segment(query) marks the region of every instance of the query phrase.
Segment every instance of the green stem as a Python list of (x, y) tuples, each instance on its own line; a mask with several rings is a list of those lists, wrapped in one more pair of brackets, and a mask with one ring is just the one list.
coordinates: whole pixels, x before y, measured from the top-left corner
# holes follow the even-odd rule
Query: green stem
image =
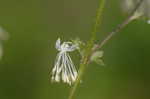
[(87, 64), (80, 64), (80, 68), (77, 79), (71, 91), (68, 99), (72, 99), (75, 92), (77, 88), (77, 87), (81, 81), (82, 76), (84, 71), (85, 71), (85, 65)]
[(105, 2), (105, 0), (101, 0), (100, 7), (99, 6), (96, 18), (96, 21), (94, 26), (94, 30), (93, 30), (91, 39), (88, 43), (89, 46), (87, 46), (86, 54), (84, 58), (83, 59), (83, 60), (80, 65), (79, 73), (76, 81), (71, 91), (68, 99), (72, 99), (77, 88), (79, 84), (87, 66), (89, 64), (89, 60), (93, 52), (102, 47), (107, 42), (111, 39), (113, 35), (120, 31), (128, 24), (132, 21), (134, 20), (131, 20), (132, 16), (134, 16), (135, 13), (140, 6), (144, 0), (140, 0), (135, 8), (131, 13), (122, 24), (118, 25), (118, 27), (113, 30), (115, 31), (110, 32), (108, 36), (96, 47), (95, 48), (94, 50), (91, 50), (94, 44), (94, 40), (96, 39), (96, 33), (99, 25), (101, 25), (101, 21), (102, 13), (104, 8)]
[(120, 31), (128, 24), (132, 21), (134, 20), (131, 20), (132, 16), (134, 16), (135, 13), (140, 6), (144, 0), (140, 0), (137, 4), (137, 6), (133, 10), (130, 15), (126, 18), (126, 20), (115, 28), (114, 31), (110, 32), (108, 36), (98, 45), (97, 46), (94, 50), (91, 50), (94, 44), (94, 40), (96, 39), (96, 34), (98, 26), (101, 24), (101, 20), (103, 9), (105, 4), (105, 0), (101, 0), (100, 7), (99, 6), (96, 18), (96, 22), (94, 26), (94, 29), (92, 33), (92, 37), (90, 41), (91, 42), (88, 42), (89, 47), (88, 45), (87, 48), (87, 49), (85, 57), (84, 57), (82, 62), (81, 62), (78, 76), (76, 81), (71, 91), (68, 99), (72, 99), (77, 88), (79, 84), (87, 66), (89, 64), (89, 60), (93, 52), (102, 47), (107, 42), (111, 39), (113, 35)]
[(97, 11), (96, 18), (93, 30), (92, 32), (92, 36), (91, 41), (92, 39), (93, 43), (96, 38), (96, 33), (99, 27), (101, 26), (102, 20), (103, 11), (105, 6), (106, 0), (99, 0), (101, 1), (99, 5), (99, 7)]
[(91, 51), (94, 44), (94, 42), (96, 38), (96, 33), (98, 28), (101, 24), (102, 20), (103, 8), (104, 10), (105, 2), (107, 0), (99, 0), (102, 2), (100, 2), (96, 17), (96, 18), (94, 26), (92, 33), (92, 36), (90, 40), (87, 45), (88, 45), (86, 49), (86, 52), (84, 58), (81, 60), (83, 60), (80, 65), (80, 67), (77, 79), (71, 91), (68, 99), (73, 99), (74, 94), (82, 78), (83, 74), (84, 73), (89, 61), (90, 56), (92, 51)]

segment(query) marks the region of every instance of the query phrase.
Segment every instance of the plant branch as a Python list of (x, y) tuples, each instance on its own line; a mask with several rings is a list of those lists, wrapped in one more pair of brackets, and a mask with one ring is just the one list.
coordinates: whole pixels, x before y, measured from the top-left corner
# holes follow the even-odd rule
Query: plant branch
[(81, 81), (82, 76), (84, 71), (85, 71), (85, 67), (86, 63), (84, 64), (80, 64), (80, 68), (79, 71), (78, 76), (74, 85), (71, 91), (68, 99), (72, 99), (77, 88), (77, 87)]
[(100, 4), (98, 5), (100, 5), (98, 9), (97, 8), (97, 13), (95, 22), (94, 27), (92, 33), (92, 38), (90, 38), (94, 41), (96, 37), (96, 33), (98, 29), (101, 25), (102, 21), (102, 16), (104, 8), (106, 1), (107, 0), (101, 0)]
[(69, 98), (67, 99), (72, 99), (79, 84), (81, 80), (82, 76), (85, 71), (87, 64), (88, 66), (88, 61), (91, 54), (92, 50), (91, 50), (94, 44), (94, 42), (96, 38), (96, 33), (99, 26), (100, 24), (101, 26), (101, 23), (103, 11), (105, 4), (106, 0), (101, 0), (100, 5), (99, 3), (99, 8), (98, 8), (95, 22), (94, 27), (92, 32), (92, 36), (88, 43), (87, 42), (87, 46), (85, 54), (80, 64), (80, 67), (77, 79), (69, 95)]
[(83, 59), (83, 60), (80, 65), (79, 73), (76, 81), (69, 95), (69, 98), (67, 99), (73, 99), (74, 94), (81, 80), (83, 74), (86, 68), (85, 68), (89, 63), (91, 55), (92, 57), (93, 52), (94, 52), (100, 48), (108, 42), (113, 36), (114, 35), (119, 32), (128, 24), (132, 21), (133, 21), (133, 18), (132, 18), (137, 10), (140, 6), (144, 0), (140, 0), (137, 4), (136, 6), (130, 14), (125, 20), (125, 21), (122, 22), (124, 23), (119, 24), (113, 31), (108, 34), (108, 36), (106, 36), (106, 38), (100, 43), (91, 51), (91, 49), (90, 51), (92, 45), (93, 48), (95, 38), (96, 36), (97, 29), (100, 23), (101, 19), (102, 12), (104, 7), (105, 1), (106, 0), (102, 0), (102, 3), (99, 5), (102, 6), (98, 8), (97, 16), (96, 18), (96, 22), (94, 26), (94, 31), (92, 33), (92, 38), (90, 42), (88, 44), (91, 46), (87, 47), (87, 52), (84, 54), (86, 54), (84, 58)]
[(144, 0), (140, 0), (137, 4), (133, 10), (125, 20), (115, 28), (112, 32), (108, 33), (108, 34), (105, 39), (94, 48), (93, 52), (97, 50), (98, 49), (99, 49), (105, 45), (115, 34), (119, 32), (125, 27), (132, 21), (134, 20), (133, 17), (136, 12)]

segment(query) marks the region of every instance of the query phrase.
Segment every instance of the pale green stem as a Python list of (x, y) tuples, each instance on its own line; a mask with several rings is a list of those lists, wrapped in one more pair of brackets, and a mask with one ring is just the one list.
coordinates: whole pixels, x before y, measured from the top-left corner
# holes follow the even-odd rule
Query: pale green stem
[(81, 78), (83, 74), (83, 73), (85, 70), (85, 65), (87, 64), (80, 64), (80, 69), (78, 75), (78, 77), (71, 91), (68, 99), (72, 99), (75, 92), (79, 83), (81, 82)]
[(101, 26), (102, 20), (103, 11), (105, 6), (106, 0), (99, 0), (101, 1), (99, 5), (99, 9), (98, 7), (96, 18), (94, 27), (92, 33), (92, 42), (93, 40), (93, 43), (96, 38), (96, 33), (99, 27)]
[[(128, 24), (132, 21), (134, 20), (131, 20), (132, 16), (134, 16), (135, 13), (140, 6), (144, 0), (140, 0), (135, 8), (127, 18), (124, 22), (123, 20), (123, 23), (119, 25), (119, 26), (114, 29), (114, 31), (110, 32), (108, 36), (99, 44), (98, 45), (94, 50), (91, 50), (92, 47), (94, 43), (94, 41), (96, 37), (97, 27), (98, 29), (99, 24), (101, 24), (101, 18), (103, 9), (105, 4), (105, 0), (102, 0), (101, 4), (100, 2), (100, 6), (97, 13), (96, 22), (94, 26), (94, 31), (92, 33), (92, 38), (88, 44), (92, 46), (87, 47), (87, 52), (84, 58), (83, 59), (83, 60), (80, 65), (79, 73), (76, 81), (71, 91), (68, 99), (73, 99), (74, 94), (80, 82), (83, 75), (83, 72), (84, 74), (86, 68), (89, 63), (89, 60), (94, 51), (95, 51), (100, 48), (107, 42), (111, 39), (113, 35), (120, 31)], [(92, 44), (89, 44), (90, 43)]]
[(85, 71), (86, 68), (88, 64), (89, 57), (91, 54), (91, 50), (94, 44), (94, 42), (96, 38), (96, 33), (98, 28), (101, 24), (102, 20), (103, 10), (105, 5), (105, 1), (107, 0), (99, 0), (101, 1), (99, 5), (99, 7), (97, 13), (95, 22), (94, 27), (92, 32), (92, 36), (89, 42), (88, 43), (87, 49), (85, 50), (87, 50), (85, 54), (86, 54), (82, 60), (82, 62), (81, 62), (79, 71), (77, 79), (71, 91), (68, 99), (73, 99), (73, 97), (78, 86), (81, 80), (82, 76)]

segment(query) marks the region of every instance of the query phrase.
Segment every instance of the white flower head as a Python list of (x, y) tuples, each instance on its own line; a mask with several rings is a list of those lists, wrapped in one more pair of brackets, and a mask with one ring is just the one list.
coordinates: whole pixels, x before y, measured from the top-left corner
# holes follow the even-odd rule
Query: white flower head
[(68, 83), (70, 85), (76, 81), (77, 75), (77, 71), (71, 59), (71, 57), (70, 57), (68, 52), (71, 52), (77, 49), (77, 45), (75, 45), (71, 42), (63, 42), (62, 45), (59, 37), (58, 40), (56, 42), (56, 49), (60, 52), (57, 55), (55, 62), (54, 68), (52, 70), (52, 81), (55, 82), (60, 82), (61, 80), (65, 83)]

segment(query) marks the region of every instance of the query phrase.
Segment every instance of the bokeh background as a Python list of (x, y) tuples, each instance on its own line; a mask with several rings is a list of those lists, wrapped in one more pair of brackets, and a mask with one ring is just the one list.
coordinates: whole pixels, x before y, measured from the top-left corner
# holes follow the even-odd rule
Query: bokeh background
[[(52, 68), (57, 52), (54, 46), (57, 39), (59, 36), (63, 40), (69, 40), (78, 37), (84, 41), (88, 40), (90, 36), (94, 22), (96, 10), (98, 6), (99, 0), (0, 0), (0, 26), (4, 28), (9, 34), (9, 40), (3, 42), (4, 55), (0, 63), (0, 99), (67, 99), (71, 87), (65, 84), (60, 83), (56, 83), (52, 84), (49, 79), (50, 79), (49, 73)], [(94, 63), (89, 65), (83, 78), (83, 82), (80, 85), (75, 95), (75, 99), (150, 99), (150, 25), (144, 20), (137, 20), (130, 24), (122, 31), (116, 35), (103, 47), (104, 53), (103, 59), (106, 65), (104, 66), (100, 66)], [(97, 33), (97, 40), (101, 40), (118, 24), (122, 22), (126, 16), (121, 10), (120, 3), (121, 0), (107, 0), (107, 4), (105, 8), (105, 12), (103, 16), (103, 21), (102, 26)], [(75, 52), (71, 54), (77, 67), (79, 66), (80, 56)]]

